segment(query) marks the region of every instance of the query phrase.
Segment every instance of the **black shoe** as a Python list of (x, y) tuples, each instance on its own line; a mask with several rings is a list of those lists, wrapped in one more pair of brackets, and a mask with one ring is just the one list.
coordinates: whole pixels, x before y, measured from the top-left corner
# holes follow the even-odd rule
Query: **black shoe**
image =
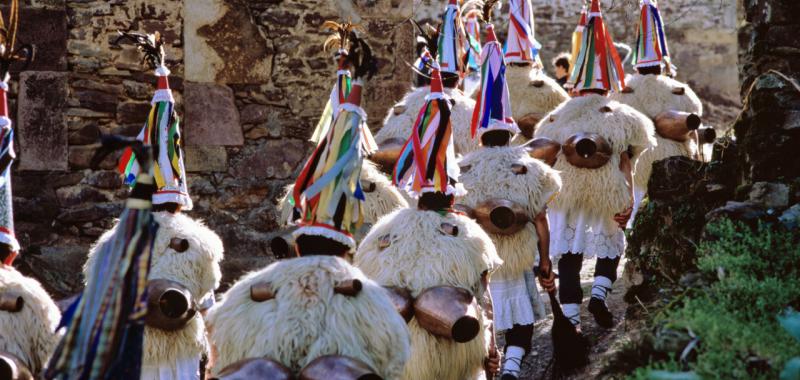
[(508, 373), (506, 373), (501, 376), (500, 380), (518, 380), (518, 377), (512, 374)]
[(604, 301), (594, 297), (589, 300), (588, 310), (593, 316), (597, 324), (604, 328), (611, 328), (613, 325), (613, 315), (612, 315)]

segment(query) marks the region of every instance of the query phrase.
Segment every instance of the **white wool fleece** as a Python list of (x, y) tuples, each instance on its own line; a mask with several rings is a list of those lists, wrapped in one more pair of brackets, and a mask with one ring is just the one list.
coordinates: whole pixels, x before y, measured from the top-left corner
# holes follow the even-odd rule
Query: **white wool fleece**
[(611, 160), (605, 165), (596, 169), (577, 168), (566, 161), (563, 152), (559, 153), (554, 168), (560, 172), (563, 183), (562, 189), (553, 201), (553, 207), (562, 210), (584, 210), (598, 217), (612, 217), (632, 204), (631, 196), (625, 176), (619, 169), (620, 155), (631, 145), (633, 153), (633, 166), (643, 151), (655, 145), (656, 141), (653, 123), (649, 118), (631, 107), (609, 99), (603, 96), (594, 94), (570, 99), (546, 116), (537, 126), (535, 137), (546, 137), (563, 144), (571, 136), (578, 133), (597, 133), (607, 140), (612, 150)]
[[(382, 127), (375, 135), (376, 142), (380, 144), (392, 138), (399, 138), (405, 141), (410, 137), (415, 122), (422, 108), (426, 103), (425, 98), (430, 92), (430, 86), (425, 86), (412, 89), (402, 100), (389, 110)], [(454, 148), (456, 153), (465, 154), (474, 150), (478, 147), (470, 132), (472, 115), (475, 105), (475, 101), (458, 89), (445, 88), (444, 92), (451, 100), (451, 120), (453, 131)], [(403, 112), (397, 113), (396, 109)]]
[[(486, 147), (469, 154), (460, 161), (461, 173), (460, 179), (468, 193), (456, 201), (474, 209), (481, 203), (493, 198), (502, 198), (523, 206), (531, 222), (543, 210), (551, 196), (561, 189), (561, 179), (557, 172), (541, 161), (533, 158), (521, 147)], [(527, 223), (524, 229), (512, 235), (489, 234), (496, 247), (497, 252), (504, 263), (492, 276), (499, 279), (519, 278), (525, 270), (529, 270), (533, 267), (538, 251), (536, 229), (532, 223)], [(513, 165), (523, 165), (526, 169), (525, 174), (516, 174)]]
[[(692, 113), (702, 116), (703, 112), (702, 104), (695, 92), (686, 84), (662, 75), (647, 75), (633, 74), (626, 77), (626, 86), (634, 91), (630, 93), (612, 93), (610, 98), (634, 108), (653, 119), (660, 113), (668, 111), (678, 111)], [(689, 140), (683, 143), (667, 139), (655, 134), (658, 145), (645, 151), (637, 162), (634, 180), (636, 187), (646, 191), (652, 171), (652, 163), (673, 156), (681, 156), (692, 157), (698, 153), (698, 147), (694, 140)], [(684, 94), (673, 94), (673, 90), (677, 88), (684, 88)]]
[[(567, 92), (553, 79), (548, 76), (541, 70), (530, 67), (514, 66), (506, 66), (506, 79), (509, 89), (509, 98), (511, 103), (512, 115), (515, 119), (519, 119), (531, 113), (536, 113), (545, 114), (553, 110), (562, 103), (570, 98)], [(539, 87), (532, 85), (536, 81), (542, 81), (543, 85)]]
[[(154, 245), (148, 280), (165, 279), (180, 283), (190, 291), (195, 302), (199, 303), (219, 286), (221, 278), (220, 262), (223, 258), (224, 249), (221, 239), (200, 221), (191, 218), (182, 213), (157, 212), (152, 214), (159, 226)], [(176, 360), (200, 355), (206, 347), (205, 330), (201, 315), (197, 313), (183, 329), (169, 332), (149, 327), (145, 328), (144, 365), (152, 367), (166, 365), (171, 366)], [(97, 258), (96, 253), (99, 246), (111, 238), (116, 230), (117, 224), (112, 229), (103, 234), (90, 251), (83, 275), (88, 276), (87, 270)], [(177, 252), (168, 246), (172, 238), (188, 239), (189, 247), (185, 252)]]
[[(396, 209), (408, 207), (408, 203), (401, 193), (391, 182), (387, 176), (377, 169), (374, 163), (364, 159), (362, 166), (361, 175), (360, 175), (362, 186), (368, 186), (368, 183), (375, 183), (375, 190), (372, 192), (364, 192), (365, 200), (363, 203), (364, 218), (364, 222), (368, 224), (374, 224), (381, 217), (388, 214)], [(292, 216), (293, 206), (289, 203), (294, 187), (293, 183), (285, 188), (285, 194), (279, 199), (279, 208), (281, 212), (279, 223), (281, 227), (286, 227)]]
[[(479, 300), (483, 300), (485, 290), (481, 284), (481, 277), (484, 272), (492, 272), (502, 264), (489, 237), (477, 223), (465, 216), (451, 213), (441, 215), (435, 212), (408, 208), (396, 211), (380, 219), (359, 246), (354, 259), (356, 266), (381, 285), (408, 288), (414, 298), (426, 288), (444, 285), (460, 287), (468, 290)], [(406, 380), (419, 379), (439, 379), (450, 380), (473, 379), (481, 374), (483, 359), (488, 351), (489, 329), (484, 329), (484, 335), (465, 343), (459, 343), (432, 335), (418, 325), (415, 318), (409, 324), (411, 339), (411, 355), (402, 378)], [(443, 222), (457, 227), (459, 233), (454, 237), (442, 229)], [(485, 327), (488, 320), (481, 314), (481, 322)], [(381, 241), (388, 241), (390, 245), (382, 247)]]
[(60, 311), (48, 294), (35, 279), (24, 276), (12, 267), (0, 264), (0, 293), (7, 292), (21, 296), (24, 302), (22, 310), (17, 312), (0, 311), (0, 350), (10, 353), (18, 357), (32, 372), (36, 376), (41, 372), (52, 354), (60, 336), (55, 331), (61, 319)]
[[(229, 289), (219, 303), (209, 311), (207, 319), (211, 338), (218, 354), (214, 370), (215, 374), (231, 363), (247, 358), (267, 357), (282, 363), (296, 373), (314, 359), (324, 355), (344, 355), (363, 361), (385, 379), (399, 379), (409, 355), (409, 337), (406, 323), (393, 306), (385, 289), (369, 279), (359, 270), (340, 258), (329, 256), (308, 256), (275, 262), (262, 270), (247, 274)], [(250, 286), (260, 282), (269, 282), (276, 295), (274, 299), (256, 303), (250, 297)], [(352, 279), (359, 279), (364, 286), (356, 296), (348, 296), (334, 293), (334, 285)]]

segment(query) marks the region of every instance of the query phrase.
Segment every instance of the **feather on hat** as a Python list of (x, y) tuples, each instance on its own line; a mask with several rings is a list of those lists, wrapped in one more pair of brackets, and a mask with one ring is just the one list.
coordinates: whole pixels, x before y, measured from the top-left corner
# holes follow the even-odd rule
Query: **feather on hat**
[(351, 73), (349, 69), (349, 63), (347, 60), (349, 45), (349, 35), (354, 30), (361, 29), (358, 25), (350, 23), (344, 23), (340, 24), (333, 21), (327, 21), (321, 26), (334, 32), (326, 41), (324, 45), (324, 50), (328, 50), (332, 48), (336, 48), (335, 58), (337, 62), (336, 82), (332, 89), (322, 115), (310, 139), (313, 143), (319, 143), (322, 138), (326, 135), (330, 127), (335, 121), (339, 111), (339, 106), (344, 103), (351, 89), (352, 83)]

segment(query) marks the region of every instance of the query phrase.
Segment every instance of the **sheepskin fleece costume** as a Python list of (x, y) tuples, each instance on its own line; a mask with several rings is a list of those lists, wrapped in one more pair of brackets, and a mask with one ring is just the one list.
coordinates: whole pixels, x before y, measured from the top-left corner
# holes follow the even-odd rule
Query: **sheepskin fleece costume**
[[(507, 199), (522, 206), (531, 220), (543, 210), (549, 198), (561, 189), (561, 181), (557, 172), (542, 162), (531, 157), (523, 147), (485, 147), (467, 155), (460, 161), (461, 173), (459, 180), (469, 192), (457, 202), (473, 208), (484, 201), (494, 198)], [(535, 228), (532, 223), (528, 223), (524, 229), (513, 235), (503, 235), (489, 234), (504, 264), (492, 274), (493, 279), (515, 278), (522, 275), (524, 270), (530, 270), (534, 266), (538, 240)], [(514, 164), (523, 165), (527, 168), (526, 174), (518, 175), (511, 169)]]
[[(335, 354), (349, 356), (363, 361), (385, 379), (399, 379), (410, 353), (408, 329), (403, 319), (394, 307), (385, 290), (343, 259), (331, 256), (307, 256), (274, 263), (263, 269), (246, 275), (235, 284), (209, 312), (207, 317), (211, 340), (215, 346), (217, 355), (214, 371), (218, 372), (226, 366), (242, 359), (266, 356), (283, 364), (297, 373), (312, 360), (324, 355)], [(250, 297), (250, 286), (261, 281), (271, 283), (276, 294), (274, 299), (263, 302), (254, 302)], [(334, 284), (358, 278), (363, 284), (362, 290), (354, 297), (333, 293)]]
[[(702, 116), (703, 109), (701, 101), (688, 85), (663, 75), (647, 75), (633, 74), (626, 77), (626, 84), (634, 93), (613, 93), (610, 98), (634, 108), (652, 119), (663, 112), (672, 110), (693, 113)], [(692, 157), (698, 153), (698, 147), (693, 139), (683, 143), (664, 138), (656, 134), (657, 146), (645, 151), (637, 161), (634, 180), (635, 187), (645, 193), (652, 171), (652, 163), (673, 156), (681, 156)], [(674, 88), (683, 88), (685, 91), (683, 95), (678, 95), (671, 93)]]
[[(443, 285), (461, 287), (468, 290), (481, 302), (484, 298), (485, 290), (481, 284), (481, 277), (484, 272), (491, 272), (502, 264), (489, 237), (476, 222), (463, 215), (452, 213), (441, 215), (436, 212), (409, 208), (396, 211), (380, 219), (360, 245), (354, 258), (356, 266), (381, 285), (407, 288), (415, 298), (426, 288)], [(479, 336), (469, 342), (459, 343), (432, 335), (418, 325), (415, 318), (408, 323), (411, 337), (411, 355), (402, 378), (408, 380), (425, 379), (458, 380), (479, 378), (483, 373), (482, 363), (488, 352), (488, 339), (492, 339), (487, 328), (483, 337)], [(450, 223), (458, 228), (458, 236), (452, 236), (442, 231), (441, 223)], [(380, 241), (388, 238), (389, 247), (380, 248)], [(481, 315), (481, 323), (486, 326), (486, 318)]]
[[(399, 190), (392, 185), (388, 177), (384, 174), (371, 162), (363, 160), (361, 175), (362, 187), (370, 183), (375, 183), (375, 191), (371, 192), (364, 192), (365, 200), (362, 204), (364, 212), (364, 222), (367, 224), (374, 224), (381, 217), (388, 214), (396, 209), (408, 207), (408, 203)], [(279, 207), (281, 211), (281, 217), (279, 222), (283, 227), (287, 226), (292, 216), (293, 206), (289, 203), (294, 187), (294, 183), (286, 187), (286, 192), (279, 202)]]
[(58, 341), (59, 337), (55, 330), (60, 322), (61, 316), (59, 309), (37, 280), (24, 276), (12, 267), (0, 264), (0, 292), (10, 292), (20, 295), (24, 301), (24, 305), (21, 311), (15, 313), (0, 311), (0, 350), (10, 353), (21, 359), (34, 375), (39, 374), (49, 359)]
[[(612, 147), (612, 155), (608, 163), (597, 169), (578, 168), (569, 164), (561, 151), (558, 155), (555, 168), (561, 175), (563, 186), (561, 190), (551, 203), (552, 207), (566, 212), (581, 211), (599, 218), (612, 218), (615, 214), (623, 211), (631, 205), (632, 201), (624, 174), (619, 170), (620, 156), (631, 145), (634, 156), (632, 160), (633, 164), (644, 150), (656, 144), (653, 124), (651, 120), (631, 107), (599, 95), (588, 95), (571, 99), (561, 105), (548, 115), (537, 125), (535, 137), (547, 137), (563, 144), (572, 135), (582, 132), (596, 133), (604, 137)], [(608, 106), (612, 112), (602, 112), (601, 108)]]
[[(567, 92), (553, 79), (548, 76), (541, 70), (528, 67), (509, 65), (506, 68), (506, 80), (509, 85), (509, 93), (512, 111), (512, 116), (517, 120), (531, 113), (539, 113), (543, 115), (549, 113), (569, 98)], [(538, 80), (544, 81), (544, 85), (540, 87), (533, 86), (532, 82)]]
[[(430, 86), (417, 87), (410, 92), (388, 112), (382, 127), (375, 135), (375, 140), (379, 145), (391, 138), (399, 138), (406, 141), (412, 133), (412, 129), (421, 109), (425, 104), (425, 98), (430, 92)], [(451, 119), (453, 130), (454, 149), (456, 153), (465, 154), (479, 148), (471, 136), (470, 130), (472, 115), (476, 101), (458, 89), (444, 88), (444, 92), (451, 100)]]
[[(176, 281), (184, 286), (190, 291), (195, 302), (200, 304), (202, 300), (207, 299), (218, 286), (221, 279), (221, 272), (219, 264), (223, 257), (223, 245), (221, 239), (200, 221), (195, 220), (182, 213), (157, 212), (152, 214), (159, 227), (154, 244), (148, 280), (161, 279)], [(206, 349), (205, 327), (201, 316), (199, 312), (182, 330), (169, 332), (155, 328), (145, 327), (143, 367), (173, 367), (177, 361), (194, 357), (198, 357), (198, 367), (200, 356)], [(96, 259), (97, 248), (115, 233), (117, 226), (102, 235), (90, 252), (83, 275)], [(181, 238), (189, 240), (189, 249), (184, 252), (176, 252), (169, 246), (171, 238)]]

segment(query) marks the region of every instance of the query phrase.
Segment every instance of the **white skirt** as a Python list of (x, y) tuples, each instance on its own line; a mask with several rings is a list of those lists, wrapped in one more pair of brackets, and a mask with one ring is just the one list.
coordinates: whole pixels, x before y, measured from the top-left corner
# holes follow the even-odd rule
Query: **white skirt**
[(575, 254), (582, 253), (585, 258), (595, 257), (600, 258), (615, 258), (621, 256), (625, 249), (626, 244), (624, 232), (613, 218), (603, 218), (591, 216), (582, 211), (572, 212), (567, 212), (551, 207), (548, 211), (548, 218), (550, 226), (550, 257), (555, 261), (563, 254), (570, 253)]
[(514, 324), (523, 325), (534, 324), (535, 318), (531, 295), (530, 295), (527, 283), (524, 274), (514, 279), (492, 279), (490, 283), (489, 288), (492, 297), (493, 315), (493, 321), (496, 331), (510, 330)]
[(200, 356), (193, 356), (179, 359), (172, 365), (150, 366), (142, 366), (140, 380), (199, 380), (200, 376), (199, 372)]
[(646, 195), (646, 189), (634, 188), (634, 203), (631, 216), (627, 225), (627, 229), (632, 229), (635, 219), (640, 207), (643, 200)]

